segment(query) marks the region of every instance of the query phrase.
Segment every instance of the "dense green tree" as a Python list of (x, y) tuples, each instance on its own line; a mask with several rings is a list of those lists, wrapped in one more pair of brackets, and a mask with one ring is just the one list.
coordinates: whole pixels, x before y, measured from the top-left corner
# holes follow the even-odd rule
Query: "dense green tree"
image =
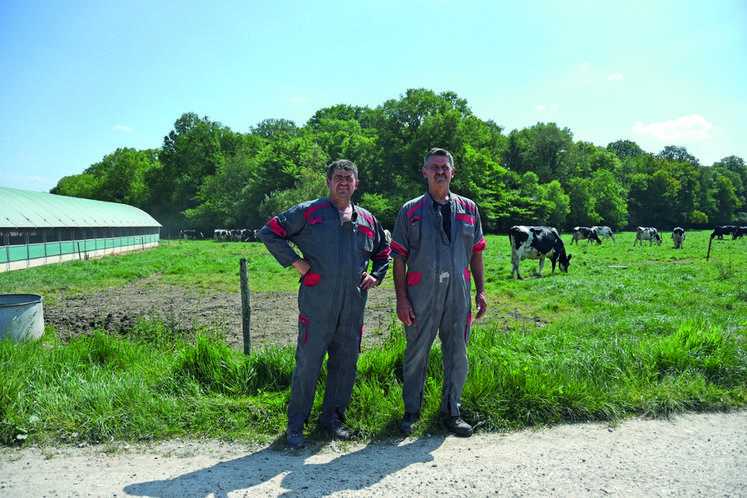
[(83, 174), (66, 176), (60, 179), (55, 187), (49, 190), (52, 194), (99, 200), (98, 193), (99, 187), (101, 182), (101, 178), (89, 173), (81, 173)]
[(607, 145), (607, 150), (615, 153), (618, 158), (622, 160), (632, 157), (640, 157), (648, 154), (634, 142), (629, 140), (617, 140), (619, 141), (612, 142)]
[(329, 192), (326, 182), (326, 175), (309, 168), (301, 168), (299, 171), (299, 176), (293, 188), (275, 191), (266, 196), (259, 206), (259, 214), (263, 219), (268, 220), (277, 214), (301, 202), (327, 196)]
[(560, 230), (567, 227), (567, 218), (570, 212), (570, 197), (564, 193), (561, 183), (556, 179), (551, 182), (540, 186), (543, 198), (552, 205), (549, 212), (547, 221), (549, 225), (557, 228)]
[(742, 206), (737, 196), (731, 179), (726, 176), (719, 176), (714, 183), (714, 196), (717, 211), (711, 215), (711, 221), (720, 224), (727, 224), (732, 223), (735, 211)]
[(538, 123), (529, 130), (527, 148), (521, 154), (522, 171), (533, 171), (538, 175), (540, 183), (547, 183), (555, 179), (560, 172), (569, 169), (564, 163), (573, 146), (573, 139), (572, 134), (568, 128), (561, 129), (554, 123)]
[(293, 137), (297, 135), (299, 130), (294, 122), (290, 120), (269, 118), (262, 121), (250, 129), (250, 133), (256, 136), (269, 140), (283, 140), (286, 136)]
[(242, 140), (227, 128), (216, 122), (209, 121), (207, 117), (199, 118), (195, 113), (185, 113), (175, 122), (174, 129), (165, 137), (161, 153), (159, 157), (162, 167), (157, 170), (151, 170), (150, 180), (154, 190), (159, 195), (152, 197), (152, 209), (161, 213), (163, 218), (162, 224), (176, 228), (185, 225), (184, 212), (197, 206), (197, 193), (204, 179), (215, 174), (219, 167), (223, 165), (227, 156), (233, 155), (242, 144)]
[(225, 163), (219, 166), (216, 174), (205, 177), (197, 195), (198, 204), (193, 208), (188, 209), (184, 212), (188, 227), (197, 228), (205, 232), (215, 228), (249, 228), (253, 226), (248, 224), (251, 213), (242, 208), (241, 202), (243, 195), (249, 184), (255, 165), (253, 156), (245, 151), (228, 158)]
[(596, 212), (595, 199), (591, 194), (592, 186), (592, 179), (574, 178), (567, 183), (567, 189), (569, 200), (569, 207), (570, 211), (568, 216), (569, 228), (573, 226), (592, 226), (596, 224), (600, 221), (600, 215)]
[(688, 153), (686, 148), (682, 146), (675, 146), (669, 145), (664, 148), (657, 156), (669, 162), (687, 162), (696, 166), (700, 165), (698, 159)]
[(367, 129), (373, 127), (375, 120), (374, 115), (376, 114), (370, 108), (363, 106), (353, 106), (345, 104), (341, 104), (318, 110), (309, 120), (307, 124), (312, 130), (317, 131), (325, 126), (322, 124), (322, 120), (344, 121), (357, 121), (362, 129)]
[(598, 169), (592, 174), (591, 183), (591, 193), (594, 199), (594, 209), (600, 218), (593, 224), (601, 224), (609, 226), (615, 231), (626, 225), (628, 213), (627, 208), (627, 193), (623, 187), (616, 182), (614, 175), (609, 169)]

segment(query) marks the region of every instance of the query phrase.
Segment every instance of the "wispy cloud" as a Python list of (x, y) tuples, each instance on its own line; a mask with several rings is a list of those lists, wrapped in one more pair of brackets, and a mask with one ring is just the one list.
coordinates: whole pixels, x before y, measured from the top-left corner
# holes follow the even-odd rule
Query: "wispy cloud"
[(289, 99), (288, 102), (294, 104), (305, 103), (309, 101), (310, 100), (306, 97), (293, 97)]
[(119, 131), (132, 132), (133, 130), (133, 128), (124, 125), (118, 124), (112, 129)]
[(608, 81), (614, 81), (623, 79), (623, 75), (619, 73), (615, 73), (610, 75), (606, 78), (607, 80)]
[(18, 155), (18, 158), (22, 160), (26, 160), (33, 161), (37, 160), (37, 157), (34, 156)]
[(536, 111), (537, 110), (542, 111), (549, 109), (553, 110), (559, 108), (559, 104), (555, 103), (548, 106), (541, 104), (535, 106)]
[(632, 129), (635, 133), (642, 135), (651, 136), (664, 141), (691, 140), (700, 140), (710, 138), (708, 131), (713, 125), (699, 115), (694, 114), (673, 120), (656, 123), (644, 124), (637, 122)]

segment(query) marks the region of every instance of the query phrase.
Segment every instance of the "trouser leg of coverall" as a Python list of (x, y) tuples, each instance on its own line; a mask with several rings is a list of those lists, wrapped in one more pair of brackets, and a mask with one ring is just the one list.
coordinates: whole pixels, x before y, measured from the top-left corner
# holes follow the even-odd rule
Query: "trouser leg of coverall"
[(458, 316), (453, 316), (457, 313), (445, 313), (441, 323), (439, 336), (441, 340), (444, 366), (442, 395), (441, 412), (453, 416), (460, 416), (461, 395), (465, 385), (469, 369), (469, 365), (467, 353), (467, 346), (469, 334), (468, 314), (462, 308)]
[(429, 326), (429, 319), (425, 318), (418, 318), (416, 323), (405, 327), (407, 343), (405, 351), (403, 366), (403, 399), (405, 411), (409, 413), (417, 413), (421, 409), (426, 378), (430, 350), (436, 336), (436, 328), (435, 324)]
[(296, 364), (294, 370), (292, 379), (290, 400), (287, 411), (288, 417), (288, 427), (293, 430), (301, 431), (310, 414), (313, 404), (316, 388), (327, 347), (324, 337), (323, 329), (316, 328), (312, 322), (304, 324), (299, 320), (299, 338), (295, 355)]
[(357, 371), (357, 362), (359, 354), (360, 340), (360, 333), (356, 333), (354, 325), (339, 326), (328, 348), (327, 379), (322, 407), (321, 423), (325, 424), (330, 422), (337, 411), (340, 419), (344, 421), (345, 412), (349, 404), (354, 387)]

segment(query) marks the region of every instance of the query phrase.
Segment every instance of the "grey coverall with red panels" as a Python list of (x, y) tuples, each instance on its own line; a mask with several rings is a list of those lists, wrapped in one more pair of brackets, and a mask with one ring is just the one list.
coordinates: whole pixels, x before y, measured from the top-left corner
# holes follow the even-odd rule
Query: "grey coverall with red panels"
[(353, 391), (357, 369), (367, 292), (359, 287), (364, 274), (372, 261), (372, 268), (369, 274), (381, 283), (391, 262), (389, 247), (382, 226), (369, 211), (353, 205), (352, 221), (343, 223), (336, 206), (327, 198), (301, 203), (274, 217), (261, 229), (259, 236), (269, 251), (283, 267), (290, 267), (299, 257), (288, 241), (294, 244), (310, 264), (310, 270), (301, 278), (298, 296), (299, 317), (298, 336), (288, 412), (288, 427), (294, 430), (302, 430), (309, 417), (313, 404), (316, 387), (325, 355), (329, 355), (327, 366), (327, 379), (322, 408), (321, 420), (328, 423), (336, 412), (342, 422)]
[(422, 404), (429, 354), (437, 332), (441, 341), (444, 365), (441, 412), (453, 416), (460, 415), (461, 396), (469, 369), (467, 352), (471, 323), (471, 292), (470, 263), (473, 253), (484, 250), (485, 245), (478, 208), (472, 200), (450, 193), (451, 225), (451, 239), (444, 233), (442, 211), (434, 209), (432, 197), (428, 193), (407, 202), (399, 211), (391, 241), (392, 256), (404, 259), (407, 266), (407, 296), (413, 308), (416, 321), (411, 325), (405, 325), (406, 345), (404, 361), (403, 401), (406, 413), (419, 413)]

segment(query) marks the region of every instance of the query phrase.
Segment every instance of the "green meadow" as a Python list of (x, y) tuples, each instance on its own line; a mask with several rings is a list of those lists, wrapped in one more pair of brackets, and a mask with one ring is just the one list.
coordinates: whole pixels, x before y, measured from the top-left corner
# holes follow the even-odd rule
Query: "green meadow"
[[(660, 246), (633, 246), (634, 232), (619, 233), (615, 243), (570, 245), (571, 234), (562, 235), (572, 259), (569, 273), (552, 275), (549, 259), (540, 278), (536, 278), (537, 261), (521, 262), (522, 281), (512, 279), (508, 236), (488, 236), (485, 263), (489, 309), (485, 318), (474, 323), (470, 343), (471, 370), (463, 396), (463, 416), (479, 432), (509, 431), (527, 427), (587, 421), (616, 422), (630, 416), (665, 417), (678, 413), (744, 409), (747, 404), (747, 240), (713, 240), (708, 261), (709, 231), (688, 232), (683, 249), (675, 250), (669, 232)], [(195, 337), (185, 338), (164, 321), (139, 321), (129, 334), (115, 336), (99, 331), (63, 343), (49, 325), (41, 340), (17, 344), (0, 340), (0, 444), (7, 446), (154, 441), (172, 438), (212, 438), (266, 443), (284, 440), (285, 414), (294, 362), (292, 347), (256, 349), (249, 356), (229, 348), (219, 331), (203, 331)], [(60, 264), (0, 274), (0, 293), (40, 293), (48, 306), (64, 296), (96, 293), (148, 277), (206, 292), (220, 291), (239, 292), (239, 258), (248, 258), (250, 290), (294, 292), (298, 282), (277, 264), (260, 243), (163, 242), (158, 249), (130, 255)], [(401, 325), (394, 320), (383, 333), (385, 346), (363, 350), (348, 422), (356, 439), (364, 442), (396, 437), (403, 409), (401, 398), (402, 361), (405, 343)], [(438, 341), (431, 354), (423, 414), (416, 435), (442, 431), (438, 420), (442, 365)], [(316, 427), (324, 372), (309, 427), (311, 440), (326, 438)], [(391, 274), (382, 285), (392, 287)]]

